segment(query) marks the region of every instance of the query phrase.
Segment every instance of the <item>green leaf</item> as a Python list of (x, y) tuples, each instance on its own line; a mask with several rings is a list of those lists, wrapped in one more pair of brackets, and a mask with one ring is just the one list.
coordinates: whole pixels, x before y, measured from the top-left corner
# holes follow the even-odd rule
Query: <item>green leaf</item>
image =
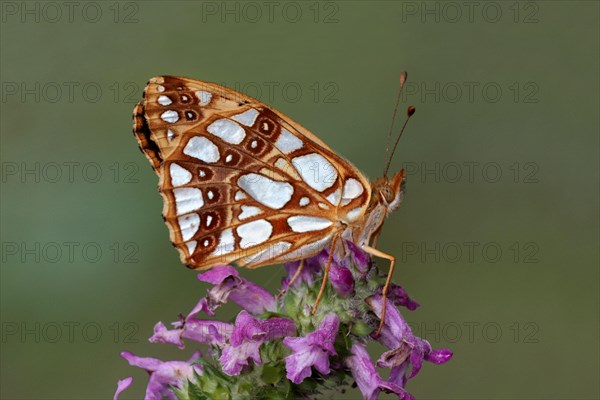
[(214, 400), (229, 400), (231, 399), (230, 390), (223, 387), (219, 387), (212, 392), (210, 398)]
[(176, 396), (178, 400), (210, 400), (210, 398), (202, 391), (200, 387), (197, 386), (191, 382), (187, 381), (185, 385), (181, 389), (171, 386), (171, 389)]
[(216, 366), (207, 360), (203, 359), (200, 359), (196, 361), (197, 364), (201, 364), (204, 367), (205, 371), (205, 375), (207, 374), (206, 373), (214, 375), (218, 378), (226, 382), (233, 382), (233, 378), (223, 373), (220, 368)]
[(364, 322), (359, 320), (353, 324), (351, 329), (351, 333), (357, 336), (362, 337), (369, 335), (372, 332), (373, 328)]
[(271, 365), (265, 365), (262, 369), (261, 378), (265, 383), (274, 385), (275, 384), (280, 381), (282, 377), (282, 373), (281, 369)]
[(284, 311), (292, 318), (296, 320), (300, 309), (301, 298), (294, 293), (288, 292), (284, 299)]

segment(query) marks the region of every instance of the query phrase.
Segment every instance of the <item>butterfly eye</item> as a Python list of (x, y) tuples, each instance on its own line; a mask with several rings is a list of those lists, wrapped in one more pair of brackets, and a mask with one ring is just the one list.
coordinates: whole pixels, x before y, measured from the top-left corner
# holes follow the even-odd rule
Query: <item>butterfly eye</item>
[(394, 200), (394, 194), (389, 186), (384, 186), (380, 191), (380, 192), (385, 200), (388, 204)]

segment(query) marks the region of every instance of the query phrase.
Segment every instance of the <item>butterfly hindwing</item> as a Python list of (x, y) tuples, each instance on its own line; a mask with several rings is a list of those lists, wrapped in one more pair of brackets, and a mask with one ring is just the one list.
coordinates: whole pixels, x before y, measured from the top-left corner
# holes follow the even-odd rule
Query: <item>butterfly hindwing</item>
[(151, 80), (145, 90), (145, 99), (134, 110), (134, 132), (141, 147), (159, 176), (159, 187), (164, 200), (163, 215), (170, 231), (171, 239), (180, 252), (183, 262), (193, 268), (208, 268), (218, 264), (235, 262), (243, 266), (252, 267), (308, 257), (320, 251), (345, 224), (351, 223), (363, 215), (370, 200), (370, 185), (361, 173), (347, 161), (336, 154), (318, 138), (290, 119), (256, 100), (218, 85), (176, 77), (158, 77)]

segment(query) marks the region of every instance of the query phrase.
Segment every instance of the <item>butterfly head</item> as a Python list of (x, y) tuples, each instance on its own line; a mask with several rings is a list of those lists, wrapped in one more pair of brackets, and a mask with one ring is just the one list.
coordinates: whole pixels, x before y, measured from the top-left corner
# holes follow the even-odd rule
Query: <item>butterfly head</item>
[(372, 184), (372, 192), (374, 195), (372, 201), (384, 205), (386, 208), (388, 213), (394, 212), (398, 208), (402, 201), (405, 177), (405, 171), (402, 169), (391, 178), (385, 177), (380, 178)]

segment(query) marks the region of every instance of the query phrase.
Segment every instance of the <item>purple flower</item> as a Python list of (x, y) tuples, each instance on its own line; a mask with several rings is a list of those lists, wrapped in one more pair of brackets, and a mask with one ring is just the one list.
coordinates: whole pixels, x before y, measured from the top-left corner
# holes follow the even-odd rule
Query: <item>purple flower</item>
[(350, 251), (351, 258), (353, 263), (356, 267), (361, 273), (362, 275), (366, 274), (369, 270), (371, 265), (371, 259), (368, 253), (367, 253), (351, 241), (346, 240), (345, 243)]
[(198, 280), (216, 285), (209, 292), (206, 298), (201, 299), (188, 317), (195, 316), (199, 311), (203, 311), (210, 315), (214, 315), (214, 311), (217, 307), (226, 302), (228, 298), (248, 311), (254, 314), (259, 314), (266, 311), (276, 311), (276, 298), (263, 288), (239, 276), (239, 272), (234, 268), (227, 265), (222, 265), (214, 268), (204, 273), (198, 274)]
[[(394, 348), (398, 346), (403, 339), (413, 335), (410, 328), (403, 318), (399, 311), (388, 300), (386, 312), (385, 322), (380, 335), (377, 339), (387, 347), (390, 348)], [(382, 300), (384, 298), (380, 295), (374, 295), (365, 300), (377, 317), (381, 318), (382, 306)]]
[[(348, 268), (349, 260), (345, 259), (340, 261), (333, 257), (329, 276), (331, 280), (332, 285), (337, 292), (344, 297), (352, 293), (354, 289), (354, 281), (352, 274)], [(313, 284), (315, 279), (322, 270), (329, 260), (329, 251), (325, 249), (318, 254), (304, 260), (304, 266), (302, 270), (293, 285), (298, 286), (304, 283), (309, 286)], [(361, 272), (367, 271), (370, 261), (369, 255), (347, 240), (352, 258), (352, 259)], [(297, 271), (301, 261), (296, 261), (284, 264), (288, 274), (282, 281), (283, 289), (287, 289), (290, 281)]]
[(114, 395), (113, 400), (118, 400), (119, 395), (125, 390), (129, 388), (133, 382), (133, 378), (132, 377), (128, 377), (118, 381), (117, 385), (117, 389)]
[(188, 319), (182, 327), (182, 337), (188, 339), (201, 343), (213, 345), (223, 346), (227, 340), (229, 340), (234, 328), (232, 324), (219, 321), (213, 321), (193, 319)]
[(399, 399), (413, 400), (412, 395), (395, 383), (386, 381), (381, 378), (377, 372), (375, 367), (371, 361), (364, 345), (357, 343), (352, 346), (351, 351), (352, 355), (346, 359), (346, 364), (350, 369), (355, 380), (365, 400), (377, 400), (381, 391), (391, 392), (397, 394)]
[(330, 368), (329, 357), (336, 354), (334, 347), (334, 342), (338, 333), (339, 325), (339, 320), (336, 314), (328, 314), (322, 321), (318, 329), (308, 334), (304, 337), (286, 337), (283, 342), (288, 347), (294, 352), (291, 355), (286, 357), (286, 364), (287, 378), (296, 384), (300, 384), (303, 380), (311, 375), (311, 367), (314, 366), (317, 371), (324, 375), (329, 374)]
[[(302, 270), (293, 285), (296, 287), (304, 283), (311, 286), (316, 276), (322, 269), (320, 254), (303, 260), (304, 265)], [(282, 288), (287, 291), (288, 285), (292, 278), (298, 270), (301, 261), (287, 262), (284, 265), (286, 269), (287, 275), (282, 281)]]
[(210, 295), (209, 291), (209, 295), (200, 299), (196, 305), (188, 315), (187, 318), (191, 318), (202, 312), (210, 316), (215, 316), (214, 310), (221, 304), (220, 299), (216, 299)]
[(260, 357), (260, 346), (265, 342), (280, 337), (292, 335), (296, 329), (294, 322), (286, 318), (273, 318), (266, 320), (261, 320), (257, 319), (245, 311), (241, 311), (237, 316), (232, 334), (230, 339), (230, 343), (224, 346), (221, 354), (220, 361), (224, 372), (230, 375), (239, 375), (244, 367), (248, 365), (251, 359), (256, 365), (260, 365), (262, 361)]
[(224, 281), (224, 280), (230, 276), (239, 276), (238, 271), (233, 267), (229, 265), (221, 265), (210, 269), (206, 272), (198, 274), (197, 278), (201, 281), (217, 285)]
[[(412, 311), (417, 309), (420, 305), (418, 302), (414, 301), (402, 287), (393, 283), (390, 286), (387, 296), (395, 305), (400, 307), (402, 306)], [(383, 286), (377, 289), (377, 294), (382, 295)]]
[(169, 330), (162, 322), (158, 322), (154, 328), (154, 334), (148, 339), (152, 343), (159, 343), (174, 344), (183, 350), (184, 346), (182, 338), (193, 340), (200, 343), (211, 345), (223, 346), (230, 336), (233, 330), (233, 325), (225, 322), (191, 318), (180, 322), (173, 323), (175, 329)]
[(150, 375), (150, 377), (145, 396), (145, 400), (161, 400), (165, 398), (171, 400), (177, 400), (177, 398), (170, 388), (175, 387), (180, 388), (188, 382), (186, 381), (196, 382), (195, 374), (202, 374), (202, 369), (200, 365), (191, 365), (191, 363), (201, 356), (196, 352), (188, 362), (178, 361), (172, 361), (164, 362), (156, 358), (144, 357), (139, 357), (129, 352), (122, 352), (121, 356), (127, 360), (130, 365), (139, 367), (145, 369)]
[[(450, 360), (452, 356), (452, 352), (448, 349), (433, 350), (428, 341), (415, 336), (397, 308), (388, 302), (384, 325), (378, 340), (392, 350), (382, 354), (377, 363), (379, 367), (392, 368), (393, 377), (395, 382), (402, 385), (409, 379), (415, 376), (420, 370), (424, 360), (437, 364), (441, 364)], [(381, 318), (382, 302), (382, 295), (370, 296), (366, 301), (376, 315)], [(412, 367), (409, 375), (405, 375), (408, 369), (408, 363)]]
[(329, 275), (330, 280), (333, 287), (340, 296), (346, 297), (353, 293), (354, 289), (354, 279), (350, 270), (347, 268), (336, 263), (332, 262)]
[(181, 337), (182, 329), (176, 329), (170, 330), (161, 322), (157, 322), (154, 327), (154, 331), (153, 335), (149, 338), (149, 342), (154, 343), (174, 344), (181, 349), (185, 347)]
[[(330, 259), (327, 249), (303, 261), (303, 270), (299, 270), (300, 262), (286, 263), (287, 276), (282, 282), (284, 295), (292, 277), (297, 273), (293, 291), (289, 296), (276, 298), (263, 288), (241, 277), (235, 268), (225, 265), (215, 267), (198, 275), (198, 279), (213, 285), (189, 313), (169, 325), (158, 321), (149, 342), (175, 345), (182, 349), (188, 340), (210, 346), (207, 356), (214, 361), (202, 366), (186, 361), (164, 361), (148, 357), (138, 357), (128, 352), (121, 354), (131, 365), (143, 368), (150, 374), (145, 396), (147, 400), (176, 399), (176, 394), (194, 393), (203, 398), (217, 398), (228, 392), (242, 398), (262, 398), (268, 392), (274, 398), (289, 397), (290, 384), (294, 384), (294, 397), (307, 398), (322, 388), (348, 381), (351, 373), (365, 400), (376, 400), (381, 392), (393, 393), (400, 399), (413, 400), (413, 396), (404, 389), (406, 382), (418, 373), (424, 361), (441, 364), (451, 359), (452, 353), (448, 349), (433, 350), (429, 342), (414, 335), (399, 310), (400, 305), (412, 311), (419, 306), (401, 286), (391, 284), (388, 294), (388, 309), (380, 335), (368, 337), (374, 317), (360, 305), (366, 302), (375, 315), (381, 318), (382, 304), (382, 289), (369, 278), (378, 273), (368, 254), (353, 243), (339, 241), (349, 252), (343, 260), (332, 256), (328, 279), (335, 292), (322, 298), (320, 311), (314, 315), (310, 311), (316, 294), (321, 287), (324, 267)], [(204, 319), (203, 313), (214, 316), (215, 310), (230, 299), (243, 308), (232, 323)], [(377, 340), (388, 348), (375, 363), (369, 358), (365, 345), (367, 339)], [(114, 400), (133, 383), (131, 377), (118, 382)], [(378, 374), (377, 367), (390, 369), (387, 380)], [(285, 373), (287, 384), (274, 385)], [(340, 330), (349, 334), (342, 337)], [(197, 352), (192, 359), (201, 356)]]

